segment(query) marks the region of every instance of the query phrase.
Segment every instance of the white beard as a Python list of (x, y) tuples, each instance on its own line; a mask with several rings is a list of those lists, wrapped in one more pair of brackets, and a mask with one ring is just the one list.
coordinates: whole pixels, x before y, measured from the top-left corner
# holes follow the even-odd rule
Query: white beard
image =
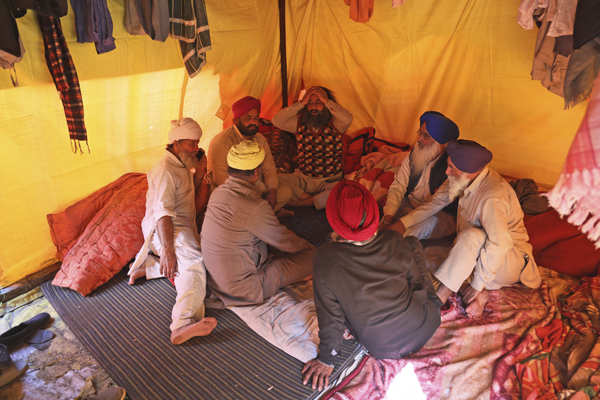
[(442, 145), (435, 141), (429, 145), (423, 146), (418, 143), (418, 141), (410, 155), (411, 176), (416, 176), (420, 175), (427, 165), (438, 156), (443, 151)]
[(449, 196), (451, 202), (458, 197), (462, 196), (463, 192), (471, 182), (469, 178), (465, 176), (461, 175), (457, 177), (455, 176), (448, 176), (449, 186)]

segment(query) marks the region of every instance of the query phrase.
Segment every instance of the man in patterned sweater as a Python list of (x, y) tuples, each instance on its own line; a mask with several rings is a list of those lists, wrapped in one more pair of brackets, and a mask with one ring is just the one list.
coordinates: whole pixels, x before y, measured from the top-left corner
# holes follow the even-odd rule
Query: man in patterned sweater
[(324, 208), (331, 188), (343, 175), (343, 151), (342, 136), (352, 122), (352, 114), (338, 104), (330, 90), (320, 86), (315, 86), (308, 89), (302, 100), (280, 111), (274, 116), (272, 121), (275, 126), (282, 130), (295, 133), (297, 147), (296, 168), (292, 174), (279, 174), (280, 186), (278, 193), (278, 202), (298, 206), (308, 206), (313, 205), (318, 209)]

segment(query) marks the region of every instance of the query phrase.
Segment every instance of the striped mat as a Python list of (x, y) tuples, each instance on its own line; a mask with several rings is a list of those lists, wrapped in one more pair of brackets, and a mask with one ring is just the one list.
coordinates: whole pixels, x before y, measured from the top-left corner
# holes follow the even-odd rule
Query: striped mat
[[(322, 394), (301, 383), (302, 363), (272, 345), (251, 330), (232, 311), (208, 309), (207, 315), (217, 318), (219, 324), (210, 336), (195, 338), (179, 346), (172, 346), (169, 341), (169, 329), (171, 308), (175, 300), (175, 289), (166, 279), (158, 279), (128, 286), (124, 271), (88, 297), (83, 297), (74, 291), (54, 286), (47, 282), (41, 286), (44, 294), (73, 333), (117, 384), (124, 387), (132, 400), (143, 399), (161, 400), (166, 399), (242, 399), (246, 400), (316, 399)], [(346, 341), (336, 364), (334, 378), (357, 362), (363, 347)]]

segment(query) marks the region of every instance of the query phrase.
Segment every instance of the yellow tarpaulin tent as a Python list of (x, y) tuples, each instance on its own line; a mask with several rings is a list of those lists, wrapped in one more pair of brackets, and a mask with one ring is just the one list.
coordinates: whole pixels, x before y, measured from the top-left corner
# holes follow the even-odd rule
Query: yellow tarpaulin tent
[[(440, 110), (458, 123), (463, 137), (479, 141), (494, 152), (492, 167), (507, 175), (532, 178), (543, 184), (554, 184), (559, 174), (566, 154), (585, 109), (585, 103), (563, 111), (563, 100), (529, 78), (536, 32), (522, 30), (517, 23), (518, 0), (499, 1), (487, 0), (407, 0), (404, 5), (392, 9), (391, 0), (376, 0), (373, 17), (366, 23), (354, 23), (343, 0), (286, 0), (288, 84), (292, 101), (302, 87), (318, 84), (332, 88), (340, 103), (355, 115), (351, 130), (374, 125), (380, 138), (413, 142), (419, 115), (427, 109)], [(97, 56), (93, 43), (77, 44), (72, 11), (60, 20), (80, 79), (91, 154), (72, 154), (63, 109), (45, 63), (40, 32), (32, 11), (17, 22), (26, 52), (23, 60), (15, 66), (20, 87), (12, 87), (8, 71), (0, 71), (0, 166), (1, 188), (0, 267), (2, 271), (1, 285), (7, 285), (39, 269), (55, 255), (45, 217), (49, 213), (56, 212), (129, 171), (147, 171), (158, 159), (165, 141), (170, 120), (178, 117), (184, 74), (177, 41), (153, 42), (148, 36), (131, 36), (124, 30), (124, 1), (107, 1), (112, 14), (117, 50)], [(213, 47), (208, 53), (208, 65), (186, 85), (183, 114), (197, 119), (206, 133), (200, 145), (206, 148), (210, 139), (222, 129), (223, 122), (214, 115), (218, 112), (230, 124), (229, 106), (238, 98), (249, 94), (263, 99), (263, 116), (270, 118), (281, 106), (278, 9), (276, 0), (205, 0)]]

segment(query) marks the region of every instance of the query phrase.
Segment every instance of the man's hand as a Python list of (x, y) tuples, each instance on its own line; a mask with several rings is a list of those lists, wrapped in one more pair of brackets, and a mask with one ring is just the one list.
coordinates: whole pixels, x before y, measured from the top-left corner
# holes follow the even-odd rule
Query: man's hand
[(389, 228), (389, 227), (393, 222), (394, 219), (392, 215), (385, 215), (381, 220), (379, 224), (378, 230), (381, 231)]
[(393, 223), (394, 224), (389, 225), (388, 229), (391, 230), (395, 231), (403, 235), (406, 231), (406, 227), (405, 226), (401, 220), (399, 220)]
[(160, 271), (162, 275), (171, 280), (175, 278), (178, 268), (177, 261), (174, 249), (166, 249), (163, 247), (160, 257)]
[(302, 370), (303, 378), (303, 384), (306, 386), (312, 377), (312, 389), (314, 390), (318, 388), (319, 391), (323, 390), (323, 388), (329, 385), (329, 378), (332, 373), (334, 368), (322, 362), (315, 358), (307, 362), (304, 366)]
[(274, 189), (272, 189), (268, 191), (265, 196), (265, 200), (270, 204), (272, 208), (275, 208), (276, 204), (277, 197), (276, 196), (276, 190)]

